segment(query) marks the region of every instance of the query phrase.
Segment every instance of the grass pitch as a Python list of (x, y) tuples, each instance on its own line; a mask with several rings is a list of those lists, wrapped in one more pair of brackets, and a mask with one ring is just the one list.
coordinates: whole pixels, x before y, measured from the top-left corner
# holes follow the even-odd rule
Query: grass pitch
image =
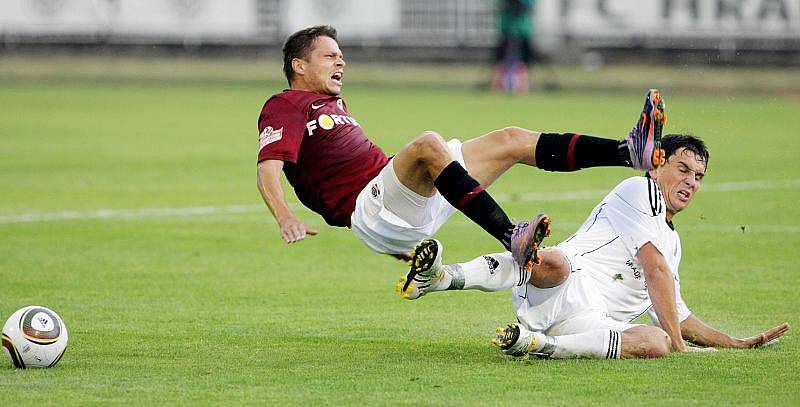
[[(659, 404), (736, 405), (798, 405), (800, 344), (791, 330), (775, 348), (679, 355), (660, 360), (606, 361), (515, 361), (500, 355), (488, 342), (495, 327), (514, 318), (508, 293), (443, 293), (406, 303), (391, 289), (406, 267), (387, 256), (374, 255), (345, 230), (328, 228), (316, 214), (298, 208), (298, 216), (321, 229), (320, 235), (293, 246), (284, 245), (255, 188), (256, 118), (266, 97), (284, 87), (281, 82), (244, 80), (211, 81), (16, 79), (0, 79), (0, 304), (2, 319), (24, 305), (41, 304), (61, 313), (70, 331), (69, 348), (58, 366), (48, 370), (14, 370), (9, 361), (0, 361), (0, 405), (173, 404), (517, 404), (626, 405)], [(798, 327), (800, 275), (797, 266), (800, 243), (800, 171), (797, 166), (800, 101), (794, 96), (674, 93), (666, 83), (657, 83), (668, 101), (668, 132), (689, 131), (704, 138), (712, 151), (705, 185), (691, 206), (675, 220), (685, 249), (681, 272), (684, 299), (702, 320), (736, 335), (748, 336), (787, 320)], [(347, 85), (345, 96), (352, 113), (371, 137), (391, 155), (422, 130), (434, 129), (448, 138), (468, 139), (502, 126), (515, 125), (546, 131), (573, 131), (620, 139), (635, 122), (644, 92), (565, 92), (512, 98), (452, 87), (440, 88), (355, 83)], [(558, 174), (520, 167), (509, 172), (491, 188), (512, 217), (525, 218), (546, 210), (554, 219), (552, 245), (570, 234), (609, 188), (634, 172), (623, 169), (595, 169), (572, 174)], [(462, 261), (500, 249), (495, 241), (459, 214), (436, 236), (444, 242), (446, 261)]]

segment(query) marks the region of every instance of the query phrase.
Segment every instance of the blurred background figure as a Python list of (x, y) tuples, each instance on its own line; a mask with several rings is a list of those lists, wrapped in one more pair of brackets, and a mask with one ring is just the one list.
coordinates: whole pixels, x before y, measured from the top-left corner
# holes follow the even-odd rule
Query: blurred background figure
[(529, 65), (534, 60), (534, 54), (531, 43), (534, 26), (531, 13), (535, 0), (498, 0), (497, 19), (499, 31), (499, 39), (495, 53), (491, 89), (495, 91), (501, 91), (511, 94), (528, 93), (531, 87), (531, 81)]

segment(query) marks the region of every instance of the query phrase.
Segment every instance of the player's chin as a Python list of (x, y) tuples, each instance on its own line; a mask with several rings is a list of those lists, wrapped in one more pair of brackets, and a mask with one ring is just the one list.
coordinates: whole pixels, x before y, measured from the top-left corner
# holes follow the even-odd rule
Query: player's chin
[(340, 83), (334, 82), (332, 82), (328, 84), (327, 88), (327, 93), (330, 95), (336, 96), (340, 94), (343, 85)]
[(688, 205), (688, 202), (681, 202), (679, 201), (672, 204), (672, 212), (674, 213), (678, 213), (685, 209)]
[(689, 205), (689, 204), (692, 199), (692, 197), (679, 194), (677, 194), (673, 197), (672, 202), (673, 200), (672, 205), (681, 209), (682, 209)]

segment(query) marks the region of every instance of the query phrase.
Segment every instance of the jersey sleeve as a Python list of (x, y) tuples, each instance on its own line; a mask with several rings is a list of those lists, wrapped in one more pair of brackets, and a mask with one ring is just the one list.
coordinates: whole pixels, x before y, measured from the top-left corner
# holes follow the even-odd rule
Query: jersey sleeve
[(270, 159), (296, 163), (303, 135), (305, 131), (306, 115), (291, 103), (279, 97), (272, 97), (264, 106), (258, 120), (259, 140), (258, 162)]
[(649, 178), (641, 177), (633, 177), (622, 182), (605, 198), (605, 205), (603, 209), (609, 222), (617, 233), (631, 257), (635, 257), (641, 247), (650, 241), (662, 253), (666, 253), (659, 235), (662, 229), (659, 223), (664, 221), (664, 205), (662, 196), (655, 182)]

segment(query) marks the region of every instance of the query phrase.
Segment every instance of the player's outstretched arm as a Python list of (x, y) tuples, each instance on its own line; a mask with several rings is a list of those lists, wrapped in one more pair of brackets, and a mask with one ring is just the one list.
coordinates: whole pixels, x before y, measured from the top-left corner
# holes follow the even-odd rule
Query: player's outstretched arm
[(736, 338), (726, 333), (716, 329), (706, 324), (694, 315), (691, 315), (681, 323), (681, 330), (683, 337), (687, 340), (700, 345), (707, 346), (734, 348), (753, 348), (769, 346), (777, 343), (778, 339), (790, 329), (789, 323), (784, 323), (756, 335), (746, 338)]
[(303, 222), (296, 218), (286, 202), (283, 190), (280, 181), (280, 176), (283, 166), (283, 161), (277, 160), (263, 160), (258, 165), (257, 177), (258, 187), (263, 199), (279, 226), (282, 239), (290, 244), (304, 239), (308, 235), (314, 236), (318, 233), (316, 229), (309, 228)]
[(679, 352), (684, 352), (688, 351), (682, 337), (676, 302), (674, 279), (672, 272), (662, 254), (652, 243), (648, 242), (641, 247), (637, 254), (637, 258), (643, 267), (649, 295), (662, 329), (670, 336), (672, 351)]

